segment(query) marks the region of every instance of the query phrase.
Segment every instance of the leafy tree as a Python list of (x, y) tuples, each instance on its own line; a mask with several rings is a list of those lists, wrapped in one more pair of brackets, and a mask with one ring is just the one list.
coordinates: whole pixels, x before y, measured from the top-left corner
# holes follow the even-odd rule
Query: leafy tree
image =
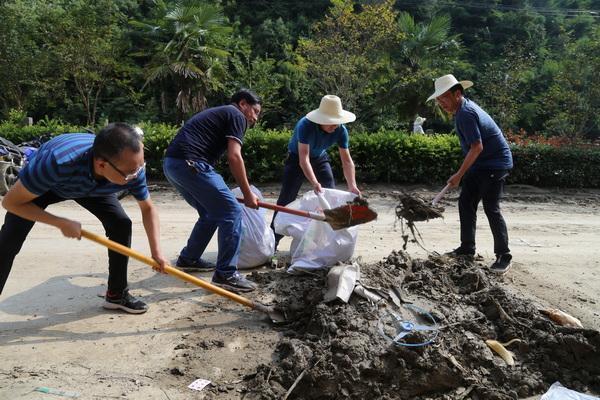
[[(291, 44), (287, 42), (290, 37), (285, 24), (278, 20), (274, 22), (268, 19), (260, 26), (264, 29), (261, 44), (253, 46), (252, 37), (248, 28), (238, 31), (230, 47), (231, 56), (229, 60), (228, 81), (226, 85), (228, 94), (242, 87), (247, 87), (256, 91), (263, 99), (263, 110), (260, 122), (262, 126), (270, 128), (293, 125), (301, 114), (305, 114), (309, 107), (314, 107), (315, 96), (313, 89), (313, 82), (306, 74), (306, 61), (294, 51)], [(235, 28), (240, 29), (239, 25)]]
[(379, 4), (365, 5), (362, 9), (356, 10), (352, 1), (346, 0), (337, 0), (323, 20), (314, 25), (310, 39), (300, 39), (298, 52), (306, 60), (308, 74), (318, 86), (320, 94), (336, 94), (341, 98), (347, 108), (356, 112), (362, 117), (370, 118), (379, 112), (373, 108), (374, 98), (389, 85), (390, 80), (394, 79), (388, 54), (390, 49), (398, 44), (402, 36), (395, 23), (396, 13), (393, 9), (391, 0)]
[(48, 29), (55, 19), (55, 7), (36, 0), (27, 1), (21, 0), (0, 2), (0, 71), (0, 99), (2, 110), (6, 113), (9, 109), (14, 108), (27, 111), (28, 115), (35, 115), (35, 111), (39, 108), (45, 108), (47, 103), (57, 102), (63, 92), (63, 85), (59, 69), (53, 59), (46, 45)]
[(252, 57), (249, 49), (245, 49), (237, 52), (230, 57), (230, 78), (226, 85), (226, 94), (230, 94), (241, 88), (250, 88), (262, 98), (262, 108), (261, 123), (268, 125), (271, 118), (282, 111), (282, 106), (284, 99), (279, 96), (279, 92), (282, 88), (283, 84), (283, 77), (277, 71), (277, 61), (272, 58)]
[(91, 125), (95, 124), (101, 94), (109, 81), (117, 75), (123, 50), (121, 39), (122, 31), (119, 22), (123, 15), (112, 0), (98, 0), (92, 3), (85, 0), (69, 1), (64, 16), (56, 24), (53, 34), (51, 47), (58, 61), (62, 65), (66, 75), (72, 81), (86, 114), (87, 124)]
[(554, 66), (555, 76), (548, 90), (542, 93), (537, 97), (538, 111), (540, 120), (544, 121), (543, 127), (546, 132), (574, 138), (580, 138), (586, 135), (596, 137), (600, 135), (600, 117), (597, 111), (600, 107), (600, 82), (598, 78), (600, 74), (600, 27), (596, 27), (590, 36), (574, 41), (567, 45), (565, 55), (556, 61), (550, 61)]
[[(332, 2), (329, 0), (312, 0), (308, 1), (288, 0), (223, 0), (224, 8), (226, 13), (232, 21), (239, 21), (242, 26), (252, 28), (252, 35), (256, 31), (260, 37), (260, 27), (266, 20), (276, 21), (280, 19), (284, 22), (293, 39), (291, 43), (294, 47), (298, 37), (306, 35), (309, 31), (310, 26), (315, 22), (321, 20), (326, 13)], [(259, 42), (258, 37), (253, 37), (252, 41), (255, 47)]]
[[(7, 113), (10, 108), (23, 109), (26, 105), (26, 87), (25, 83), (28, 74), (26, 66), (31, 65), (37, 52), (36, 47), (30, 32), (31, 22), (25, 23), (26, 14), (22, 3), (17, 4), (1, 3), (0, 8), (0, 18), (2, 22), (0, 26), (0, 40), (3, 44), (0, 48), (0, 96), (3, 111)], [(35, 18), (30, 13), (29, 18)]]
[(479, 75), (478, 83), (473, 91), (478, 94), (478, 101), (484, 104), (487, 110), (503, 130), (510, 129), (519, 130), (518, 122), (522, 119), (522, 106), (528, 99), (533, 80), (533, 69), (537, 60), (534, 56), (518, 45), (506, 47), (497, 60), (484, 65), (483, 71)]
[(287, 57), (286, 49), (293, 40), (290, 31), (289, 25), (283, 22), (281, 18), (275, 20), (267, 19), (253, 32), (253, 45), (252, 51), (256, 56), (269, 57), (276, 59), (282, 59)]

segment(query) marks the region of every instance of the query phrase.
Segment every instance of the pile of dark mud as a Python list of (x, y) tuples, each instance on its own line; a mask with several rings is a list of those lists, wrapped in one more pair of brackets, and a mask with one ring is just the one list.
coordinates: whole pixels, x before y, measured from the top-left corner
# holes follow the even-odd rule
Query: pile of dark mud
[[(600, 331), (562, 327), (546, 318), (532, 302), (514, 296), (480, 265), (471, 261), (434, 257), (412, 260), (405, 252), (393, 252), (387, 259), (377, 264), (361, 265), (361, 283), (366, 287), (383, 289), (396, 288), (403, 302), (416, 305), (428, 311), (438, 324), (437, 338), (430, 344), (414, 347), (401, 346), (385, 339), (378, 328), (378, 322), (384, 313), (399, 306), (391, 302), (375, 305), (353, 293), (348, 305), (339, 301), (328, 303), (322, 302), (326, 287), (326, 275), (292, 276), (279, 271), (256, 272), (250, 277), (274, 295), (279, 307), (285, 309), (290, 322), (283, 327), (283, 338), (275, 350), (273, 363), (260, 367), (245, 379), (244, 399), (479, 399), (493, 400), (516, 399), (543, 393), (556, 381), (579, 392), (600, 392)], [(487, 346), (485, 341), (491, 338), (505, 343), (516, 338), (522, 340), (508, 347), (514, 354), (515, 365), (510, 366)]]

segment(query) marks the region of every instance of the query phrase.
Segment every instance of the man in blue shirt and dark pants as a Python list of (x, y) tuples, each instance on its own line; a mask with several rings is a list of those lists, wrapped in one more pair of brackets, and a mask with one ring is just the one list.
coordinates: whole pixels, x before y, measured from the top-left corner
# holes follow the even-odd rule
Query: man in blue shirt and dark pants
[(257, 95), (248, 90), (241, 90), (232, 96), (231, 104), (207, 109), (195, 115), (185, 123), (167, 149), (163, 169), (168, 180), (181, 194), (189, 205), (197, 210), (199, 217), (188, 239), (187, 244), (182, 250), (176, 264), (180, 268), (193, 272), (211, 271), (215, 269), (215, 265), (201, 258), (214, 233), (218, 230), (218, 253), (216, 267), (212, 280), (214, 284), (229, 290), (239, 292), (248, 292), (256, 289), (256, 285), (240, 274), (237, 268), (240, 248), (242, 228), (242, 213), (240, 205), (221, 176), (213, 167), (226, 150), (229, 167), (244, 196), (244, 204), (251, 208), (258, 208), (258, 199), (252, 192), (247, 178), (244, 161), (241, 152), (245, 130), (256, 122), (261, 111), (261, 102)]
[[(166, 263), (159, 245), (159, 221), (156, 209), (150, 199), (146, 183), (143, 145), (138, 134), (130, 125), (114, 123), (107, 126), (95, 136), (81, 133), (60, 135), (45, 143), (20, 173), (19, 179), (3, 199), (2, 204), (7, 211), (4, 223), (0, 231), (0, 294), (8, 277), (14, 260), (35, 222), (41, 222), (57, 227), (66, 237), (81, 239), (81, 226), (79, 222), (57, 216), (44, 210), (49, 205), (71, 199), (92, 213), (101, 221), (109, 239), (129, 247), (131, 242), (132, 223), (119, 202), (116, 193), (128, 189), (138, 202), (153, 258), (159, 263), (162, 271)], [(108, 286), (103, 307), (109, 309), (120, 309), (129, 313), (138, 314), (146, 312), (148, 308), (146, 304), (129, 294), (127, 280), (128, 257), (109, 250), (109, 269)]]
[(510, 270), (512, 257), (508, 245), (508, 236), (506, 224), (500, 209), (500, 200), (506, 178), (513, 164), (511, 151), (500, 129), (490, 116), (474, 102), (463, 96), (464, 90), (474, 85), (469, 81), (459, 81), (452, 75), (445, 75), (435, 80), (435, 92), (426, 101), (435, 99), (442, 109), (455, 116), (455, 126), (465, 158), (458, 171), (448, 179), (449, 187), (457, 187), (462, 179), (462, 188), (459, 200), (459, 211), (461, 230), (461, 245), (449, 254), (456, 256), (473, 256), (475, 252), (476, 213), (479, 202), (483, 201), (483, 206), (493, 235), (496, 260), (490, 267), (493, 272), (503, 274)]

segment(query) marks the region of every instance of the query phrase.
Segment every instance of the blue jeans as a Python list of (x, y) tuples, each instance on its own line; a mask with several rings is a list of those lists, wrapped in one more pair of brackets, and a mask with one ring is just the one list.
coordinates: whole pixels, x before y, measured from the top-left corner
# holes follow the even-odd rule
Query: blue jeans
[(209, 163), (198, 161), (189, 161), (168, 157), (164, 161), (163, 169), (168, 180), (181, 194), (189, 205), (197, 210), (199, 217), (185, 246), (179, 255), (190, 260), (196, 260), (201, 257), (218, 227), (218, 256), (216, 266), (216, 271), (226, 276), (234, 273), (237, 269), (241, 239), (242, 225), (242, 219), (241, 206), (222, 178)]

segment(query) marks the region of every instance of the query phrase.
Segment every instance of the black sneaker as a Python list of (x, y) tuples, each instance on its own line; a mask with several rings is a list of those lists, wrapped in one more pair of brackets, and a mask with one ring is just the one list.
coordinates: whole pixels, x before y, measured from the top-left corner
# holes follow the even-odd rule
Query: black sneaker
[(459, 257), (474, 258), (475, 254), (475, 251), (469, 250), (467, 250), (461, 247), (459, 247), (449, 252), (445, 253), (446, 256), (453, 257)]
[(255, 283), (246, 279), (243, 275), (236, 271), (231, 275), (227, 276), (217, 272), (213, 275), (212, 282), (215, 285), (234, 292), (248, 292), (253, 291), (258, 287)]
[(512, 264), (512, 256), (509, 252), (501, 255), (498, 255), (496, 260), (490, 267), (491, 271), (497, 274), (502, 275), (506, 273), (511, 268)]
[(103, 308), (111, 310), (115, 310), (119, 309), (132, 314), (139, 314), (144, 313), (148, 310), (148, 306), (142, 301), (137, 299), (131, 295), (126, 288), (119, 297), (113, 297), (109, 296), (108, 291), (105, 297), (105, 303), (103, 304)]
[(209, 272), (215, 270), (216, 266), (212, 263), (202, 259), (201, 258), (197, 260), (192, 260), (179, 256), (177, 261), (176, 266), (182, 270), (188, 272)]

